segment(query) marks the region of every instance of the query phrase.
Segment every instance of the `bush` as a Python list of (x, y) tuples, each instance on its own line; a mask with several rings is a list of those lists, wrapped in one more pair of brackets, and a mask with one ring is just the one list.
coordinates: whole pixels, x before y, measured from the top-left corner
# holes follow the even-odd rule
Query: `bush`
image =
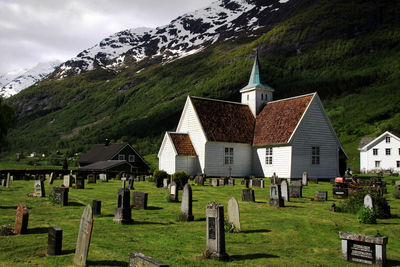
[(397, 199), (400, 199), (400, 186), (395, 186), (395, 188), (393, 192), (393, 196)]
[(163, 185), (163, 179), (169, 178), (168, 177), (168, 173), (163, 170), (155, 170), (153, 174), (154, 182), (155, 182), (157, 187), (162, 187)]
[(186, 172), (182, 171), (178, 171), (174, 173), (172, 177), (173, 181), (175, 181), (179, 189), (183, 189), (184, 185), (188, 182), (189, 176)]
[(357, 220), (359, 223), (370, 224), (376, 224), (376, 220), (377, 216), (374, 210), (367, 208), (363, 207), (361, 207), (357, 213)]

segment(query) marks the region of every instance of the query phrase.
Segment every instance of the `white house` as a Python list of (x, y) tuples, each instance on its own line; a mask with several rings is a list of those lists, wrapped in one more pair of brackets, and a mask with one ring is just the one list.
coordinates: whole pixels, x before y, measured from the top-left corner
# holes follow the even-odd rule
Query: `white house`
[(203, 173), (209, 176), (226, 176), (230, 175), (238, 177), (253, 175), (260, 177), (270, 177), (275, 172), (279, 177), (294, 178), (300, 178), (305, 170), (311, 177), (326, 178), (333, 178), (339, 175), (339, 168), (344, 172), (346, 156), (317, 94), (313, 93), (290, 98), (273, 101), (273, 95), (274, 89), (261, 83), (260, 79), (258, 58), (256, 56), (248, 85), (239, 91), (242, 95), (240, 103), (219, 100), (188, 96), (179, 122), (175, 132), (166, 132), (158, 154), (160, 168), (171, 174), (179, 170), (185, 171), (192, 175)]
[(391, 170), (396, 172), (400, 172), (400, 135), (392, 132), (387, 131), (382, 134), (376, 138), (363, 138), (360, 143), (359, 149), (360, 153), (360, 171), (364, 173), (375, 172), (383, 170)]

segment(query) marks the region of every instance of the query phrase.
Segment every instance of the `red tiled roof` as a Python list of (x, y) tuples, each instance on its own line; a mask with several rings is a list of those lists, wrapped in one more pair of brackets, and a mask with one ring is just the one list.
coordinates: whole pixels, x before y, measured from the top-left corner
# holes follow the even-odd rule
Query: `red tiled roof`
[(289, 139), (294, 131), (302, 116), (314, 95), (313, 93), (305, 96), (296, 97), (282, 100), (268, 103), (263, 109), (257, 117), (255, 126), (253, 146), (257, 146), (273, 144), (287, 143)]
[(208, 141), (240, 143), (245, 143), (252, 144), (255, 121), (254, 117), (248, 106), (243, 104), (203, 98), (190, 97), (197, 113), (200, 121), (207, 137)]
[(170, 136), (172, 140), (178, 155), (191, 156), (197, 156), (196, 152), (193, 146), (190, 138), (188, 134), (174, 133), (169, 133)]

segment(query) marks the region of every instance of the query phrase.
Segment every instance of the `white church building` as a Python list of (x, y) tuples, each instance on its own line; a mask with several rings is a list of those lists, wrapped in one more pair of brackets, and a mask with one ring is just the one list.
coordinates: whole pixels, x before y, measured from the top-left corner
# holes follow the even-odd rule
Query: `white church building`
[(158, 154), (159, 162), (159, 169), (171, 174), (177, 171), (184, 171), (192, 175), (202, 173), (208, 176), (225, 176), (242, 177), (252, 175), (259, 177), (270, 177), (275, 173), (282, 178), (300, 178), (305, 170), (310, 177), (323, 178), (333, 178), (344, 172), (346, 156), (320, 100), (316, 92), (314, 93), (273, 101), (273, 88), (261, 83), (258, 59), (256, 55), (248, 85), (241, 89), (241, 103), (190, 96), (188, 96), (175, 132), (166, 132)]

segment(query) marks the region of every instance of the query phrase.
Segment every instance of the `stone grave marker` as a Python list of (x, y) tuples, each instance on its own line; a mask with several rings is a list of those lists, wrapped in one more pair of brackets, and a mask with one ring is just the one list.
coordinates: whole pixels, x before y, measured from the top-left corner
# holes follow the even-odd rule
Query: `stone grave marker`
[(290, 197), (295, 198), (302, 198), (302, 186), (290, 185), (289, 188)]
[(233, 197), (231, 197), (228, 203), (228, 219), (229, 225), (230, 223), (237, 232), (241, 231), (240, 217), (239, 206), (237, 200)]
[(92, 200), (92, 207), (93, 215), (101, 215), (101, 200)]
[(10, 185), (11, 180), (11, 176), (10, 173), (7, 173), (6, 184), (7, 189)]
[(395, 186), (400, 186), (400, 180), (396, 180), (398, 181), (395, 181)]
[(6, 179), (2, 179), (1, 181), (1, 185), (4, 187), (6, 187)]
[(68, 204), (68, 198), (69, 188), (63, 187), (53, 187), (53, 199), (54, 203), (59, 204), (60, 204), (63, 206), (67, 206)]
[(128, 180), (128, 188), (129, 190), (133, 190), (134, 188), (134, 178), (132, 177), (131, 176)]
[(35, 194), (39, 197), (45, 197), (45, 191), (44, 184), (43, 180), (35, 180), (34, 185), (34, 194)]
[(90, 184), (94, 183), (95, 185), (96, 181), (96, 175), (94, 174), (90, 174), (88, 175), (87, 176), (87, 181), (88, 179), (87, 183)]
[(274, 206), (280, 207), (284, 207), (284, 201), (282, 197), (281, 188), (281, 186), (277, 184), (270, 184), (270, 194), (269, 205)]
[(79, 230), (76, 246), (74, 258), (74, 264), (80, 266), (86, 266), (86, 263), (88, 255), (89, 249), (92, 230), (94, 221), (93, 220), (93, 215), (92, 210), (90, 205), (86, 205), (84, 212), (82, 213)]
[(302, 179), (302, 184), (303, 186), (307, 186), (308, 184), (308, 176), (307, 172), (303, 172)]
[(27, 231), (28, 226), (29, 214), (28, 209), (25, 204), (20, 203), (17, 208), (16, 213), (15, 223), (14, 228), (14, 233), (17, 235), (21, 234), (25, 234)]
[(298, 186), (302, 186), (302, 180), (291, 180), (291, 184), (289, 185)]
[(69, 175), (64, 175), (63, 178), (63, 185), (66, 187), (71, 187), (72, 185), (72, 177)]
[(49, 227), (48, 230), (48, 246), (47, 255), (50, 256), (61, 255), (62, 249), (62, 238), (63, 232), (61, 228), (59, 227)]
[(126, 188), (126, 180), (128, 180), (124, 177), (123, 176), (120, 180), (122, 181), (122, 188)]
[(100, 173), (102, 174), (99, 174), (99, 179), (103, 182), (108, 182), (108, 175), (104, 173)]
[(195, 178), (195, 181), (196, 185), (203, 186), (204, 186), (204, 184), (205, 180), (203, 176), (199, 175), (198, 174)]
[(133, 201), (132, 203), (135, 209), (147, 209), (148, 197), (148, 193), (143, 192), (139, 192), (135, 191), (133, 193)]
[(168, 178), (164, 178), (166, 179), (163, 179), (163, 188), (168, 188), (169, 183), (169, 179)]
[(242, 201), (250, 201), (254, 202), (255, 201), (254, 190), (250, 188), (245, 188), (247, 189), (243, 189), (242, 192), (241, 197), (242, 195)]
[(50, 174), (48, 183), (49, 185), (53, 184), (54, 180), (54, 172), (50, 172), (52, 173)]
[(378, 235), (377, 236), (357, 233), (353, 233), (342, 231), (338, 232), (342, 243), (342, 257), (348, 261), (365, 264), (375, 264), (380, 266), (384, 266), (386, 262), (386, 245), (388, 242), (388, 237), (384, 236), (383, 237)]
[(321, 202), (328, 201), (328, 192), (326, 191), (316, 191), (315, 194), (315, 199), (318, 201), (323, 201)]
[(152, 258), (145, 255), (141, 253), (132, 252), (130, 255), (130, 258), (129, 267), (169, 267), (169, 265)]
[(170, 198), (171, 202), (178, 202), (178, 187), (175, 181), (171, 181), (173, 182), (170, 185)]
[(224, 219), (224, 207), (217, 202), (214, 201), (206, 205), (206, 245), (207, 253), (210, 257), (215, 258), (221, 260), (225, 259), (229, 257), (225, 249), (225, 242)]
[(367, 194), (366, 196), (365, 194), (364, 201), (364, 207), (369, 209), (372, 210), (374, 209), (373, 200), (371, 196), (372, 195)]
[(218, 178), (219, 186), (225, 186), (225, 185), (227, 182), (227, 178), (225, 177), (221, 177), (219, 180)]
[(77, 176), (75, 180), (76, 182), (75, 181), (76, 185), (76, 189), (84, 189), (84, 178), (81, 176)]
[(281, 183), (281, 195), (284, 201), (288, 202), (290, 201), (289, 186), (287, 181), (286, 180), (282, 180)]
[(278, 177), (275, 172), (274, 172), (271, 178), (271, 184), (277, 184), (278, 180), (277, 182), (278, 178)]
[(215, 186), (219, 186), (218, 178), (211, 178), (211, 185), (215, 187)]
[(132, 223), (133, 221), (131, 217), (130, 196), (130, 190), (125, 188), (121, 188), (118, 190), (117, 199), (117, 206), (115, 210), (115, 215), (113, 220), (120, 223), (127, 224)]
[(181, 208), (181, 215), (182, 215), (184, 220), (187, 221), (193, 221), (194, 219), (194, 217), (192, 213), (192, 190), (190, 185), (188, 184), (187, 183), (184, 187), (182, 195)]
[(228, 185), (233, 186), (235, 185), (235, 179), (233, 178), (229, 178), (228, 181)]

